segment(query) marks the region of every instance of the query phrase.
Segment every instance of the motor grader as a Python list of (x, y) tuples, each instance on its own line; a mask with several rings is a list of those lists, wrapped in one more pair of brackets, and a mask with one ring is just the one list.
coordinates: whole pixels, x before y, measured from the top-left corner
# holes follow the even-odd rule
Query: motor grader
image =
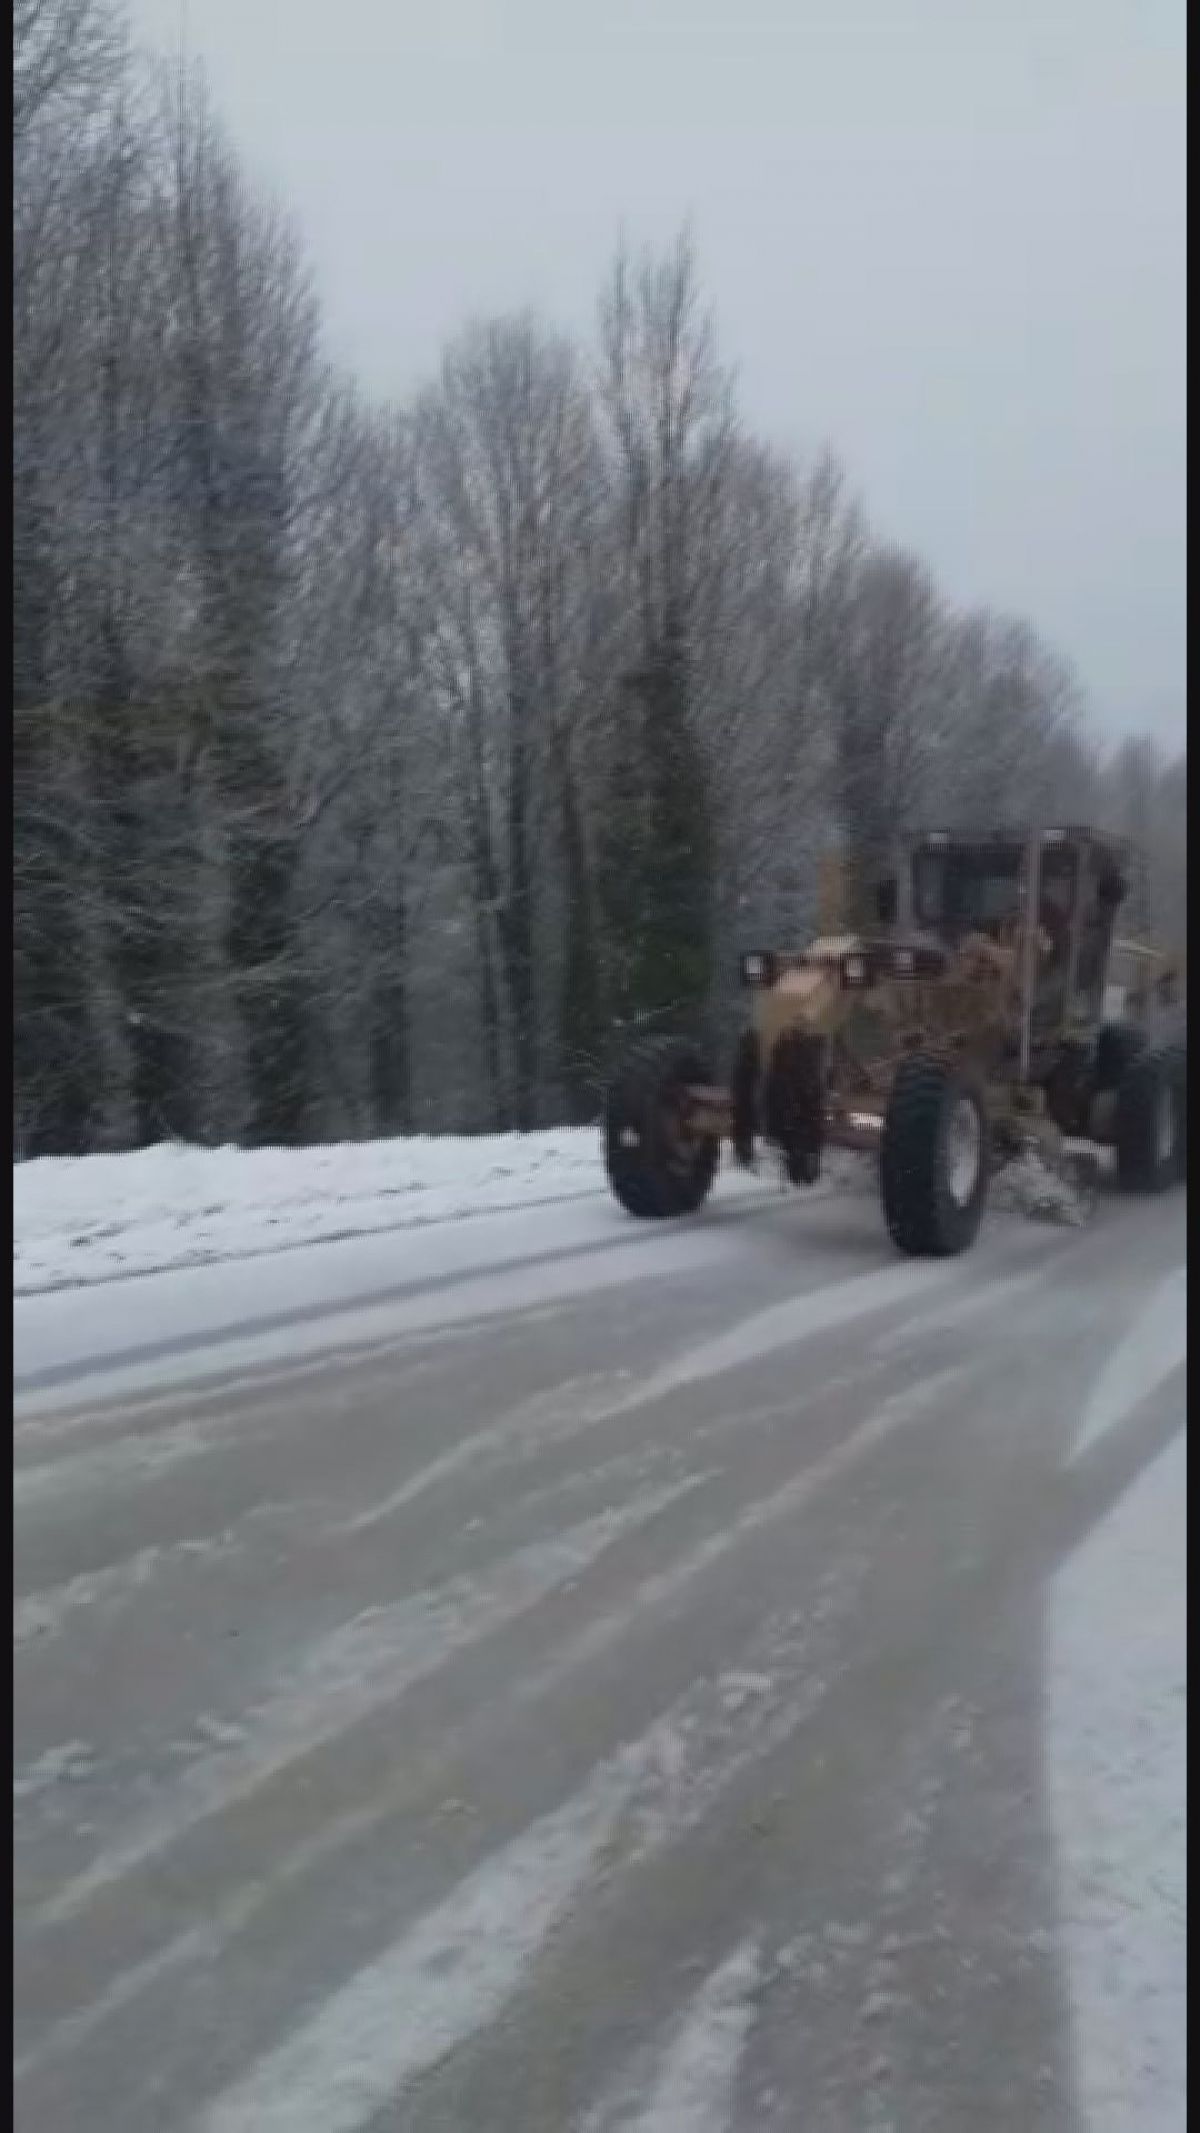
[[(701, 1051), (686, 1040), (655, 1034), (632, 1044), (609, 1085), (604, 1120), (605, 1163), (613, 1195), (630, 1214), (644, 1218), (678, 1217), (699, 1209), (710, 1189), (723, 1143), (749, 1168), (763, 1142), (776, 1150), (793, 1185), (815, 1184), (826, 1149), (840, 1147), (875, 1152), (884, 1219), (896, 1247), (909, 1255), (946, 1257), (964, 1251), (977, 1237), (992, 1174), (1031, 1148), (1060, 1173), (1071, 1165), (1070, 1142), (1115, 1150), (1117, 1178), (1124, 1189), (1150, 1194), (1184, 1178), (1186, 1168), (1186, 1042), (1171, 959), (1133, 943), (1120, 944), (1135, 982), (1117, 987), (1132, 1005), (1113, 1016), (1114, 921), (1127, 892), (1129, 849), (1122, 841), (1086, 828), (1064, 827), (973, 836), (934, 832), (920, 837), (898, 870), (875, 881), (870, 927), (823, 931), (804, 948), (745, 952), (739, 973), (751, 1007), (726, 1086), (717, 1084)], [(1165, 1040), (1154, 1033), (1170, 1015), (1175, 985), (1174, 1024)]]

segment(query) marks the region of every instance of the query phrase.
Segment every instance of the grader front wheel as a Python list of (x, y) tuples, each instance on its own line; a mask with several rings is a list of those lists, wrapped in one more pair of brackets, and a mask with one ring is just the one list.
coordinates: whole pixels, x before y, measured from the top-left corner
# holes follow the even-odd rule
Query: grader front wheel
[(613, 1195), (628, 1213), (642, 1219), (665, 1219), (695, 1213), (707, 1198), (717, 1167), (720, 1146), (715, 1138), (689, 1131), (687, 1088), (711, 1083), (712, 1076), (705, 1061), (689, 1045), (668, 1037), (643, 1040), (628, 1052), (610, 1086), (605, 1109), (604, 1146), (606, 1168)]
[(880, 1151), (880, 1194), (888, 1230), (898, 1249), (912, 1256), (949, 1257), (965, 1251), (975, 1240), (983, 1214), (989, 1180), (989, 1148), (987, 1114), (981, 1094), (974, 1084), (935, 1058), (917, 1054), (903, 1060), (897, 1070), (887, 1108)]

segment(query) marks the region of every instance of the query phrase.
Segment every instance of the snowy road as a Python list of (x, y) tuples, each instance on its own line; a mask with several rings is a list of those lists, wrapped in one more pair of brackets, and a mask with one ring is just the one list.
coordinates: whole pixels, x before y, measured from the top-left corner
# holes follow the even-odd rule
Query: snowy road
[(1184, 1199), (1103, 1205), (1081, 1234), (997, 1215), (967, 1261), (914, 1267), (892, 1256), (869, 1197), (846, 1191), (809, 1205), (731, 1187), (698, 1223), (647, 1235), (597, 1199), (18, 1301), (16, 1313), (16, 2125), (38, 2133), (611, 2133), (850, 2133), (1038, 2129), (1172, 2133), (1184, 2124)]

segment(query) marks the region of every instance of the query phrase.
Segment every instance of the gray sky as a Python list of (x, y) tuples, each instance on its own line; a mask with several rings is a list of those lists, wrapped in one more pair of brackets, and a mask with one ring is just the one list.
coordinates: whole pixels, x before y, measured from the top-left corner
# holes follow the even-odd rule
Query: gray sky
[(952, 597), (1020, 611), (1077, 664), (1104, 732), (1146, 727), (1182, 746), (1185, 691), (1185, 0), (459, 0), (133, 0), (134, 25), (151, 45), (176, 46), (182, 15), (246, 162), (294, 209), (317, 266), (333, 350), (376, 390), (402, 394), (435, 364), (440, 343), (470, 315), (533, 303), (564, 325), (586, 328), (615, 238), (664, 240), (688, 217), (748, 420), (776, 441), (807, 447), (827, 437), (844, 459), (878, 529), (923, 553)]

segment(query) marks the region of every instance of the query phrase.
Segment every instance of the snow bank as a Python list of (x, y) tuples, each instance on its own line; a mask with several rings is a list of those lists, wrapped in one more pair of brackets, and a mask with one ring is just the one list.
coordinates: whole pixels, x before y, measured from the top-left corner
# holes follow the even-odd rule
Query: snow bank
[(1034, 1149), (1029, 1149), (999, 1170), (992, 1184), (989, 1203), (992, 1208), (1026, 1216), (1030, 1219), (1083, 1228), (1093, 1212), (1096, 1194), (1096, 1185), (1072, 1178), (1048, 1166)]
[[(490, 1136), (409, 1138), (300, 1148), (210, 1149), (167, 1143), (133, 1153), (33, 1160), (13, 1166), (14, 1296), (33, 1295), (136, 1275), (249, 1258), (302, 1246), (583, 1199), (606, 1192), (597, 1127)], [(1004, 1171), (992, 1191), (996, 1206), (1069, 1220), (1072, 1194), (1033, 1165), (1028, 1174)], [(830, 1150), (818, 1192), (876, 1189), (871, 1159)], [(777, 1190), (777, 1167), (768, 1156), (759, 1168), (758, 1189)]]
[(129, 1154), (39, 1159), (13, 1166), (14, 1294), (28, 1294), (128, 1275), (275, 1252), (283, 1248), (587, 1196), (605, 1189), (596, 1129), (566, 1129), (521, 1135), (413, 1138), (290, 1149), (211, 1149), (165, 1144)]
[(1180, 1433), (1052, 1581), (1048, 1745), (1061, 1945), (1066, 1956), (1079, 2097), (1088, 2133), (1182, 2133), (1186, 2123), (1187, 1883), (1187, 1494), (1186, 1435)]

